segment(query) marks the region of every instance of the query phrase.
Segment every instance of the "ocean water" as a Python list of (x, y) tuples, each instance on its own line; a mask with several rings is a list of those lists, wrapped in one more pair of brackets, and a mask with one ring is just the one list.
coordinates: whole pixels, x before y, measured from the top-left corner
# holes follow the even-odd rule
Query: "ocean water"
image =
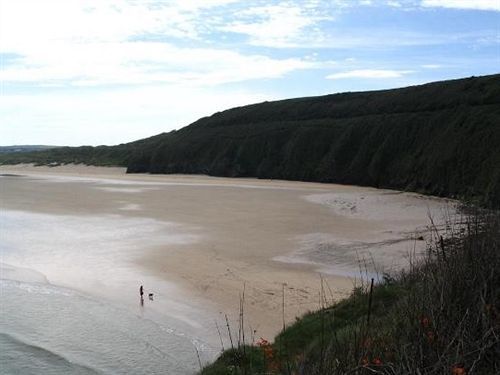
[[(192, 237), (175, 234), (181, 232), (175, 225), (143, 219), (108, 216), (104, 217), (51, 215), (19, 211), (1, 210), (0, 215), (0, 374), (192, 374), (199, 370), (198, 352), (202, 363), (214, 358), (215, 351), (203, 338), (202, 329), (203, 323), (202, 312), (191, 306), (183, 303), (174, 286), (141, 272), (132, 262), (140, 246), (136, 239), (150, 238), (159, 243), (193, 241)], [(140, 304), (138, 290), (140, 283), (155, 291), (155, 302), (147, 300)], [(117, 298), (106, 298), (107, 294)]]
[(141, 317), (111, 304), (96, 300), (74, 291), (46, 284), (1, 280), (0, 349), (0, 373), (5, 374), (189, 374), (195, 372), (198, 367), (195, 347), (191, 338), (183, 335), (152, 320)]

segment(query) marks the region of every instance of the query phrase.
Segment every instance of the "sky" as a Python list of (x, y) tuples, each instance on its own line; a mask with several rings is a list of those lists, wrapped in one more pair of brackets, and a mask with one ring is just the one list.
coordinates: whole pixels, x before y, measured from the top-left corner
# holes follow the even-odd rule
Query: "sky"
[(441, 80), (500, 73), (500, 0), (243, 0), (0, 0), (0, 145), (31, 144), (62, 145), (111, 145), (132, 141), (183, 127), (200, 118), (233, 107), (270, 100), (344, 92), (394, 88)]

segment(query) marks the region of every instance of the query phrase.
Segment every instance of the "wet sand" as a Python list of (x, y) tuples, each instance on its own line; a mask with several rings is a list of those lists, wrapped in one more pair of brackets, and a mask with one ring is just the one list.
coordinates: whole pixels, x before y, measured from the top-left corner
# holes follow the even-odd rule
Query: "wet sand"
[[(255, 330), (257, 337), (271, 338), (282, 328), (282, 300), (285, 291), (285, 322), (293, 322), (296, 316), (318, 308), (321, 277), (327, 285), (328, 299), (339, 299), (349, 294), (353, 286), (353, 278), (359, 277), (360, 258), (368, 261), (368, 272), (394, 270), (406, 265), (408, 253), (421, 251), (425, 246), (426, 227), (430, 224), (429, 215), (438, 223), (454, 211), (452, 202), (400, 192), (330, 184), (175, 175), (126, 175), (124, 168), (103, 168), (72, 165), (52, 168), (23, 166), (0, 166), (0, 173), (12, 176), (1, 177), (1, 209), (53, 215), (69, 215), (73, 217), (100, 216), (129, 219), (146, 219), (171, 225), (167, 235), (180, 236), (180, 241), (144, 241), (145, 246), (134, 252), (132, 263), (139, 274), (164, 280), (176, 286), (175, 290), (154, 291), (166, 297), (176, 292), (178, 299), (193, 302), (203, 318), (199, 321), (211, 325), (214, 320), (223, 326), (225, 313), (237, 325), (239, 298), (245, 289), (245, 324)], [(213, 327), (203, 327), (218, 337)], [(159, 232), (152, 232), (149, 236), (157, 236)]]

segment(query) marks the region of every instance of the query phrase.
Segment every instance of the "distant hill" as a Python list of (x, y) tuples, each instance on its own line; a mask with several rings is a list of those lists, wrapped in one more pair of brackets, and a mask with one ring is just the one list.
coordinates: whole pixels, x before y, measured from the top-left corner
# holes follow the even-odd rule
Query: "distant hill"
[(78, 164), (83, 164), (99, 166), (127, 166), (130, 158), (141, 150), (150, 148), (155, 146), (157, 140), (162, 138), (165, 133), (149, 138), (129, 143), (112, 146), (102, 146), (58, 147), (30, 152), (30, 151), (15, 153), (10, 153), (0, 154), (0, 164), (9, 164), (32, 163), (38, 165), (61, 164), (67, 164), (71, 163)]
[(0, 154), (10, 153), (29, 152), (36, 151), (47, 150), (59, 147), (61, 146), (34, 145), (14, 145), (12, 146), (0, 146)]
[(100, 165), (127, 165), (128, 172), (205, 174), (217, 176), (250, 177), (341, 183), (417, 191), (441, 196), (458, 197), (478, 197), (485, 203), (500, 206), (500, 74), (439, 82), (399, 89), (365, 92), (346, 93), (268, 102), (230, 109), (201, 119), (182, 129), (135, 142), (114, 146), (63, 148), (23, 154), (0, 156), (0, 163), (31, 162), (42, 163), (57, 162), (73, 162)]

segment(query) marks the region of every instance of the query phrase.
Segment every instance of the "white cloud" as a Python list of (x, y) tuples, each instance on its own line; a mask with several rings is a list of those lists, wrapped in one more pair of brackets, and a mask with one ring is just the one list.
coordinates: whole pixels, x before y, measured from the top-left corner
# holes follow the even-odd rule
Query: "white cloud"
[(424, 64), (420, 66), (425, 69), (438, 69), (444, 66), (440, 65), (441, 64)]
[(333, 19), (332, 13), (325, 12), (326, 9), (333, 9), (323, 5), (319, 2), (313, 1), (309, 1), (302, 4), (296, 4), (288, 2), (284, 2), (276, 5), (271, 5), (252, 7), (237, 14), (237, 20), (227, 25), (220, 26), (219, 29), (223, 31), (237, 33), (245, 35), (249, 38), (249, 43), (258, 46), (272, 47), (276, 48), (306, 46), (314, 40), (314, 44), (320, 44), (324, 38), (323, 32), (316, 26), (319, 22)]
[(146, 34), (153, 35), (193, 38), (199, 37), (199, 29), (205, 24), (201, 12), (237, 1), (235, 0), (181, 0), (167, 1), (95, 0), (91, 1), (81, 0), (47, 0), (43, 1), (31, 0), (0, 0), (0, 32), (1, 49), (22, 48), (34, 44), (39, 41), (47, 42), (68, 41), (79, 43), (102, 41), (109, 42), (126, 41), (133, 37)]
[(387, 0), (386, 4), (389, 6), (397, 8), (401, 8), (403, 6), (400, 1), (392, 0)]
[(294, 70), (315, 68), (316, 63), (296, 58), (275, 59), (261, 55), (244, 55), (233, 51), (203, 48), (181, 48), (167, 43), (147, 42), (112, 42), (108, 43), (61, 44), (53, 42), (42, 49), (25, 50), (25, 55), (14, 64), (6, 65), (0, 72), (0, 79), (6, 82), (18, 82), (49, 83), (66, 82), (72, 85), (148, 84), (167, 83), (194, 85), (211, 85), (255, 79), (280, 77)]
[(227, 5), (235, 0), (181, 1), (157, 2), (154, 8), (147, 2), (133, 2), (125, 0), (106, 0), (95, 2), (72, 0), (42, 2), (21, 0), (11, 1), (1, 0), (0, 23), (0, 51), (19, 57), (11, 63), (5, 63), (0, 73), (0, 79), (5, 82), (30, 82), (39, 85), (67, 84), (72, 85), (102, 85), (168, 83), (194, 85), (211, 85), (265, 78), (276, 78), (298, 69), (314, 68), (316, 64), (299, 58), (278, 59), (256, 54), (243, 54), (239, 52), (215, 48), (190, 46), (190, 43), (183, 43), (183, 47), (161, 40), (170, 37), (197, 41), (200, 37), (199, 28), (203, 26), (203, 19), (198, 12), (207, 8)]
[(363, 69), (361, 70), (354, 70), (343, 72), (336, 73), (326, 76), (327, 79), (334, 79), (357, 78), (377, 79), (390, 78), (399, 78), (414, 72), (409, 70), (391, 70)]
[(500, 0), (422, 0), (421, 5), (425, 7), (438, 7), (449, 8), (468, 9), (485, 10), (496, 11), (500, 11)]
[[(253, 90), (241, 90), (224, 84), (252, 80), (278, 78), (300, 69), (314, 69), (330, 65), (317, 61), (316, 56), (302, 57), (271, 57), (259, 52), (247, 53), (241, 50), (222, 48), (206, 37), (213, 31), (213, 23), (224, 22), (226, 6), (237, 0), (171, 0), (167, 1), (91, 0), (0, 0), (0, 51), (3, 55), (0, 79), (4, 88), (0, 108), (2, 143), (94, 144), (103, 143), (111, 144), (133, 140), (184, 126), (200, 117), (231, 107), (276, 98), (270, 89), (266, 94)], [(16, 94), (16, 87), (23, 87), (23, 94)], [(218, 14), (223, 14), (222, 21), (218, 20)]]

